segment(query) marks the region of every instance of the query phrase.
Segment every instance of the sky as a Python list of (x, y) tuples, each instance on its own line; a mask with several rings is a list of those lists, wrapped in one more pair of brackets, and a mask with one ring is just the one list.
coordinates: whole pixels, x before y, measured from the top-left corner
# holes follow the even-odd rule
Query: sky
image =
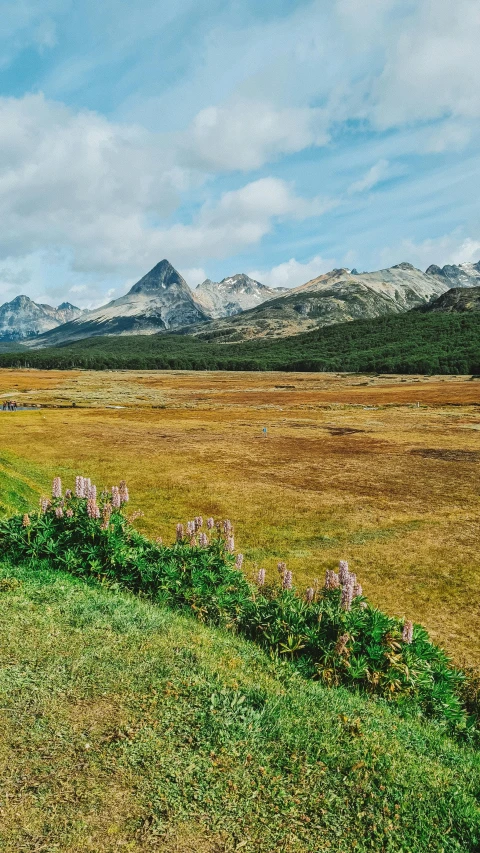
[(193, 287), (207, 277), (215, 281), (242, 271), (271, 286), (294, 287), (337, 266), (371, 271), (407, 260), (419, 267), (480, 260), (480, 60), (480, 0), (263, 0), (155, 0), (8, 0), (0, 0), (0, 302), (22, 293), (52, 305), (66, 300), (83, 307), (94, 307), (120, 295), (160, 260), (167, 257)]

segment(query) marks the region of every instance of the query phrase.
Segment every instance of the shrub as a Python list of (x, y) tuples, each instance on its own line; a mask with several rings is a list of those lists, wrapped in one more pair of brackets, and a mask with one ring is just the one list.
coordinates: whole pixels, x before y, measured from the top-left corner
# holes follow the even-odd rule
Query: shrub
[(0, 522), (0, 540), (4, 553), (14, 561), (37, 565), (46, 559), (51, 567), (108, 584), (115, 584), (169, 606), (190, 610), (202, 621), (223, 626), (259, 644), (273, 656), (290, 662), (306, 677), (320, 679), (329, 686), (345, 685), (397, 702), (409, 711), (438, 719), (453, 731), (474, 735), (479, 718), (479, 684), (454, 667), (444, 651), (434, 644), (423, 627), (388, 616), (367, 602), (359, 582), (342, 560), (338, 573), (328, 570), (323, 588), (317, 583), (302, 595), (293, 587), (292, 576), (283, 562), (278, 564), (279, 580), (266, 585), (265, 571), (260, 568), (251, 584), (241, 570), (242, 556), (234, 553), (233, 529), (230, 521), (204, 523), (200, 516), (178, 527), (174, 545), (152, 542), (133, 529), (134, 516), (124, 514), (129, 497), (125, 482), (100, 495), (88, 478), (76, 477), (75, 492), (67, 490), (63, 496), (60, 478), (54, 478), (51, 498), (41, 498), (40, 512), (11, 518)]

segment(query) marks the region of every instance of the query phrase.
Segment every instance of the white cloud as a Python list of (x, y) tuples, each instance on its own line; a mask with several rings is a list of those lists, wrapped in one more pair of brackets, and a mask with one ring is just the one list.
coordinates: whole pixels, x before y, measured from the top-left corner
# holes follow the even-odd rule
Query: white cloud
[(195, 289), (196, 286), (201, 283), (207, 279), (207, 274), (203, 268), (195, 267), (184, 269), (178, 270), (188, 284), (191, 289)]
[(188, 225), (178, 224), (164, 230), (159, 229), (144, 237), (150, 241), (152, 257), (160, 254), (168, 246), (169, 256), (174, 259), (181, 258), (183, 263), (204, 258), (223, 258), (247, 247), (257, 245), (263, 237), (272, 231), (275, 221), (289, 219), (302, 220), (312, 216), (318, 216), (333, 206), (335, 201), (316, 197), (308, 199), (297, 196), (290, 185), (281, 179), (270, 177), (248, 183), (239, 189), (224, 193), (215, 204), (205, 203), (192, 223)]
[(384, 249), (381, 254), (382, 266), (388, 266), (406, 260), (423, 270), (432, 264), (443, 266), (447, 264), (456, 264), (480, 261), (480, 240), (462, 236), (457, 230), (451, 233), (443, 235), (437, 238), (427, 239), (418, 243), (411, 239), (402, 241), (399, 245)]
[(208, 170), (249, 170), (257, 168), (281, 155), (295, 153), (313, 145), (325, 145), (328, 141), (325, 112), (317, 108), (289, 108), (275, 109), (271, 104), (242, 99), (220, 107), (210, 106), (200, 111), (195, 117), (183, 140), (186, 161), (199, 168)]
[(252, 270), (247, 274), (252, 278), (270, 287), (284, 287), (291, 288), (299, 286), (324, 273), (332, 269), (335, 265), (333, 260), (329, 259), (325, 259), (317, 255), (306, 263), (302, 263), (293, 258), (288, 261), (278, 265), (269, 270)]
[(371, 117), (380, 129), (450, 116), (472, 119), (480, 116), (480, 64), (478, 60), (478, 45), (480, 38), (480, 16), (478, 0), (420, 0), (406, 8), (407, 13), (400, 21), (390, 37), (386, 36), (384, 45), (386, 59), (383, 69), (373, 85)]
[(360, 193), (371, 189), (387, 178), (389, 169), (389, 164), (387, 160), (382, 159), (372, 166), (362, 178), (351, 184), (347, 191), (350, 194)]

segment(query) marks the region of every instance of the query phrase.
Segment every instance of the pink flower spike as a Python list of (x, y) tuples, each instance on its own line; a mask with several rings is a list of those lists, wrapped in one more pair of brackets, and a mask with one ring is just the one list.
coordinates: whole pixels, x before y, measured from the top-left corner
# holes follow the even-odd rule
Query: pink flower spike
[(214, 519), (211, 517), (207, 519), (207, 527), (209, 530), (213, 529), (213, 528), (215, 524)]
[(258, 587), (262, 587), (265, 585), (266, 575), (266, 570), (263, 568), (258, 570), (254, 577), (255, 582)]
[(62, 486), (60, 477), (56, 477), (53, 479), (52, 488), (52, 497), (55, 498), (61, 498), (62, 496)]
[(231, 553), (233, 553), (234, 549), (234, 539), (233, 535), (229, 535), (226, 540), (226, 550)]
[(235, 566), (239, 571), (242, 567), (243, 563), (243, 554), (239, 553), (236, 556), (235, 562)]

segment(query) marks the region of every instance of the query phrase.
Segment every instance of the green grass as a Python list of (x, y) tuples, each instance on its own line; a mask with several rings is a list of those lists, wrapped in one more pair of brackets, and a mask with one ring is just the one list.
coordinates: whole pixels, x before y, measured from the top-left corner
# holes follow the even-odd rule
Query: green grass
[(40, 850), (68, 853), (75, 851), (241, 851), (245, 853), (385, 851), (389, 853), (466, 853), (480, 849), (480, 755), (446, 737), (435, 724), (399, 718), (386, 704), (301, 680), (287, 665), (274, 664), (252, 644), (119, 591), (88, 584), (38, 566), (36, 571), (4, 564), (0, 568), (0, 715), (2, 720), (0, 814), (0, 849), (6, 853)]
[(480, 373), (480, 313), (431, 313), (414, 310), (400, 315), (389, 315), (328, 326), (311, 332), (284, 338), (254, 340), (237, 343), (222, 343), (214, 338), (206, 341), (207, 333), (200, 339), (188, 335), (164, 334), (148, 336), (96, 337), (42, 350), (13, 353), (0, 353), (0, 367), (115, 369), (152, 369), (332, 371), (457, 374)]

